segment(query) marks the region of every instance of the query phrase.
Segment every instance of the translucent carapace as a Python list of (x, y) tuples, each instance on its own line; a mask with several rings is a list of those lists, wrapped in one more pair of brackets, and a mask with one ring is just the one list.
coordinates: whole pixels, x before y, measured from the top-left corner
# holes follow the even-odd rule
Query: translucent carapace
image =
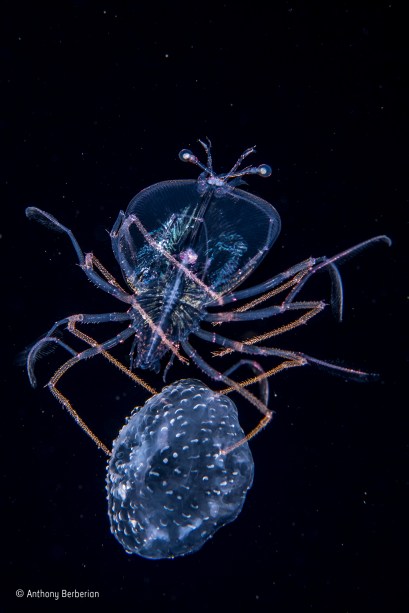
[[(169, 286), (175, 289), (174, 275), (182, 276), (185, 284), (192, 280), (192, 289), (200, 293), (195, 300), (203, 305), (213, 302), (216, 293), (223, 294), (242, 283), (261, 261), (276, 239), (280, 230), (280, 218), (275, 208), (263, 199), (236, 187), (240, 177), (253, 174), (268, 177), (272, 170), (266, 165), (238, 170), (239, 163), (255, 149), (248, 149), (229, 173), (217, 175), (212, 170), (209, 146), (204, 145), (208, 154), (208, 166), (204, 167), (190, 151), (184, 149), (180, 154), (181, 159), (195, 164), (205, 169), (197, 180), (164, 181), (144, 189), (132, 199), (125, 213), (121, 212), (111, 234), (113, 251), (120, 266), (125, 280), (137, 293), (156, 303)], [(175, 267), (176, 260), (191, 273), (191, 277), (183, 275), (183, 269)], [(197, 278), (209, 289), (206, 293), (204, 286), (197, 284)]]

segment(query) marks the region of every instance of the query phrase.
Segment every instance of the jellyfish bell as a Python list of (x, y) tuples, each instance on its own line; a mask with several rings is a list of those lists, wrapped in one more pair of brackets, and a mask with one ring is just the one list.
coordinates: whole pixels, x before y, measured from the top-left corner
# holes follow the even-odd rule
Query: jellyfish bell
[(253, 482), (254, 462), (246, 441), (228, 453), (222, 452), (245, 438), (239, 423), (236, 406), (231, 399), (214, 392), (199, 380), (185, 379), (167, 387), (147, 401), (143, 407), (135, 410), (115, 440), (107, 472), (108, 509), (111, 531), (127, 552), (153, 559), (172, 558), (195, 552), (223, 526), (233, 521), (241, 511), (247, 493)]

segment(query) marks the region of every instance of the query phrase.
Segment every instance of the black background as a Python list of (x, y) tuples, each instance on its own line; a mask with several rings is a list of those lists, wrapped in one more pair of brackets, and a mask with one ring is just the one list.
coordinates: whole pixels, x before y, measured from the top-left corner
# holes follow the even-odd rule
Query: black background
[[(2, 294), (3, 314), (2, 498), (6, 505), (2, 526), (2, 610), (97, 610), (104, 602), (139, 611), (339, 611), (407, 611), (407, 394), (398, 391), (404, 368), (405, 227), (408, 198), (408, 83), (407, 24), (398, 2), (274, 2), (267, 12), (267, 4), (158, 2), (76, 2), (43, 3), (5, 2), (2, 9), (3, 32), (0, 39), (2, 103)], [(273, 424), (252, 442), (257, 475), (241, 515), (193, 556), (169, 561), (150, 561), (126, 554), (109, 532), (104, 485), (106, 460), (41, 386), (65, 356), (57, 351), (39, 363), (40, 388), (31, 390), (17, 354), (47, 330), (55, 320), (71, 313), (121, 310), (121, 305), (89, 284), (78, 267), (69, 240), (25, 219), (24, 208), (32, 204), (52, 213), (73, 230), (85, 251), (92, 251), (118, 276), (107, 233), (119, 212), (139, 190), (160, 180), (196, 177), (196, 168), (180, 164), (177, 154), (185, 146), (200, 152), (197, 138), (211, 137), (216, 170), (227, 170), (246, 146), (258, 145), (254, 163), (268, 162), (274, 170), (271, 179), (251, 178), (248, 189), (276, 205), (283, 220), (283, 232), (250, 283), (258, 282), (309, 256), (330, 255), (376, 234), (389, 234), (394, 244), (370, 249), (341, 266), (347, 303), (342, 325), (326, 313), (276, 344), (380, 374), (379, 381), (360, 385), (309, 367), (281, 374), (271, 381), (271, 407), (277, 411)], [(134, 405), (143, 403), (147, 396), (98, 358), (69, 372), (62, 386), (81, 414), (108, 445)], [(100, 600), (52, 601), (14, 597), (16, 590), (98, 590)], [(307, 297), (328, 297), (329, 282), (323, 274), (306, 293)], [(201, 374), (191, 366), (170, 371), (169, 380)], [(253, 409), (236, 398), (244, 425)], [(240, 337), (240, 329), (224, 327), (225, 334)]]

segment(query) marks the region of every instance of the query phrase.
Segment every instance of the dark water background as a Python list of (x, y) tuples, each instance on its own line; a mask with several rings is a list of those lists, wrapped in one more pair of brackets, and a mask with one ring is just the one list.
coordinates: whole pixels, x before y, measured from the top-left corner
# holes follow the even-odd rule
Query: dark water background
[[(137, 611), (323, 611), (350, 613), (366, 611), (407, 611), (408, 413), (404, 380), (406, 251), (407, 239), (409, 109), (407, 25), (399, 2), (292, 2), (280, 0), (270, 7), (232, 3), (61, 2), (48, 7), (26, 2), (4, 2), (0, 46), (3, 111), (1, 117), (2, 316), (4, 399), (2, 403), (3, 552), (1, 611), (94, 610), (106, 603)], [(283, 232), (251, 281), (260, 281), (309, 256), (330, 255), (376, 234), (389, 234), (393, 247), (377, 246), (342, 265), (346, 299), (345, 321), (340, 325), (327, 313), (276, 344), (380, 374), (380, 381), (359, 385), (310, 368), (289, 371), (271, 380), (271, 407), (278, 411), (272, 425), (252, 443), (257, 475), (241, 515), (195, 555), (172, 561), (150, 561), (126, 555), (109, 532), (104, 485), (106, 460), (44, 389), (31, 390), (23, 368), (15, 364), (18, 353), (47, 330), (53, 321), (71, 313), (121, 310), (121, 304), (91, 286), (77, 266), (69, 240), (25, 219), (24, 208), (32, 204), (52, 213), (73, 230), (85, 251), (93, 251), (113, 273), (118, 274), (107, 235), (118, 213), (139, 190), (160, 180), (196, 177), (195, 168), (181, 164), (176, 154), (185, 146), (198, 151), (197, 138), (213, 139), (215, 168), (225, 171), (245, 147), (257, 144), (255, 163), (268, 162), (274, 170), (271, 179), (251, 178), (249, 190), (275, 204), (282, 218)], [(105, 442), (112, 441), (133, 406), (144, 402), (147, 396), (98, 358), (68, 374), (62, 386), (78, 410)], [(99, 600), (37, 600), (14, 597), (16, 590), (97, 590)], [(42, 384), (65, 356), (57, 353), (45, 358), (39, 369)], [(327, 297), (329, 282), (323, 274), (305, 295)], [(174, 368), (169, 379), (201, 375), (197, 370)], [(245, 426), (254, 410), (237, 399)], [(224, 331), (240, 337), (238, 327)]]

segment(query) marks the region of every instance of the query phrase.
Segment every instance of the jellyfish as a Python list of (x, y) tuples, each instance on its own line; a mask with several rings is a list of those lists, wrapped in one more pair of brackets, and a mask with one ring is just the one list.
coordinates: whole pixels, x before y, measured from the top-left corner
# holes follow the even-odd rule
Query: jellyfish
[(184, 379), (164, 388), (160, 393), (150, 398), (144, 406), (134, 411), (114, 442), (107, 472), (108, 511), (112, 532), (127, 552), (153, 559), (171, 558), (195, 552), (223, 526), (233, 521), (240, 514), (247, 492), (252, 485), (254, 470), (253, 458), (247, 442), (234, 446), (246, 438), (239, 424), (236, 405), (228, 396), (216, 393), (199, 380)]

